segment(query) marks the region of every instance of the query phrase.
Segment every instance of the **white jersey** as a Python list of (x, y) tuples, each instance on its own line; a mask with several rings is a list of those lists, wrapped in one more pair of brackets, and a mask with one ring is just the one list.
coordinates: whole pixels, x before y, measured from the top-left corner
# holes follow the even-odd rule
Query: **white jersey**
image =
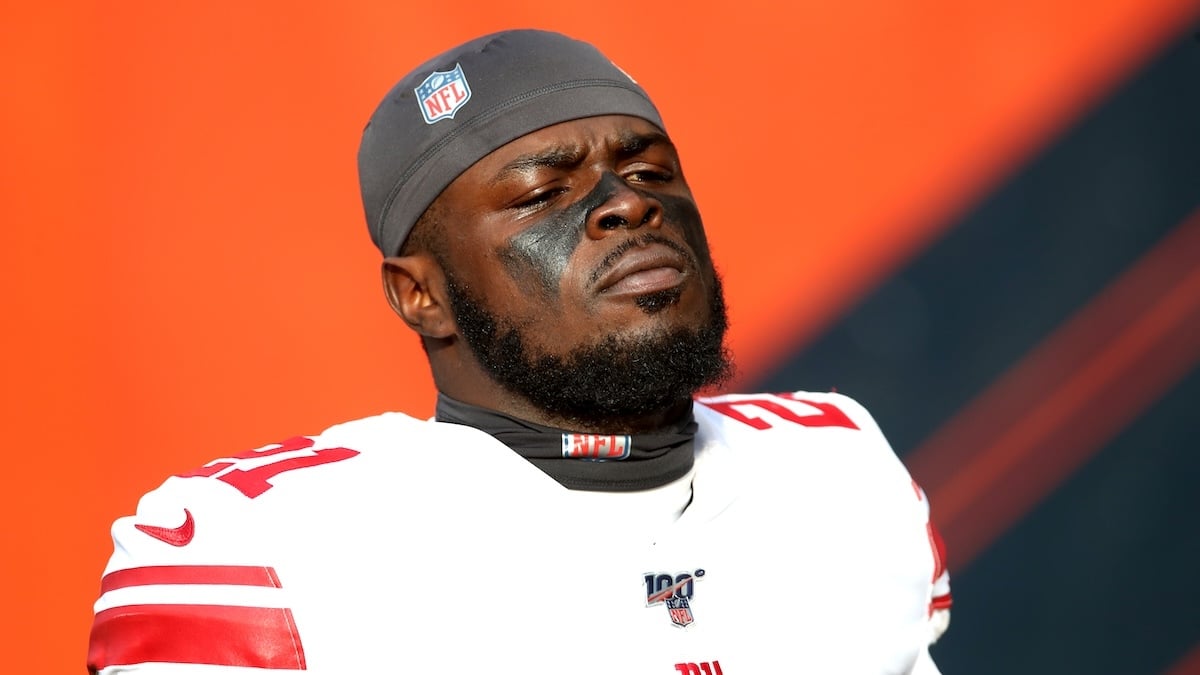
[(674, 484), (646, 493), (573, 493), (481, 430), (387, 413), (216, 461), (168, 481), (140, 501), (136, 514), (113, 524), (115, 551), (102, 578), (88, 660), (101, 674), (246, 675), (293, 671), (317, 673), (467, 673), (689, 675), (938, 673), (926, 650), (945, 626), (949, 588), (925, 499), (864, 409), (843, 395), (823, 393), (728, 395), (696, 401), (696, 459), (692, 472)]

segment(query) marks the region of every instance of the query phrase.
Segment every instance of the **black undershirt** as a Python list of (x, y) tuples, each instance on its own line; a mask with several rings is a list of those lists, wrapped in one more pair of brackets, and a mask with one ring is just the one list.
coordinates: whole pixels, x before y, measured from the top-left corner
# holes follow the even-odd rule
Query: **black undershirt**
[(564, 434), (570, 439), (572, 433), (522, 420), (494, 411), (464, 403), (439, 394), (435, 414), (436, 421), (472, 426), (491, 435), (569, 489), (618, 492), (651, 489), (665, 485), (687, 474), (693, 466), (694, 439), (697, 427), (691, 408), (680, 420), (661, 430), (651, 433), (632, 434), (627, 456), (621, 459), (600, 460), (564, 457)]

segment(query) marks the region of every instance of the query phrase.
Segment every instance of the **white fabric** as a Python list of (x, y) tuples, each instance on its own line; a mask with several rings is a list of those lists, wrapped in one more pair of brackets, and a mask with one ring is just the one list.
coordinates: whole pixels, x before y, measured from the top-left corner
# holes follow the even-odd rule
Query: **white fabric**
[[(361, 673), (688, 674), (812, 673), (938, 673), (925, 648), (940, 632), (930, 613), (935, 562), (927, 529), (928, 505), (864, 408), (841, 394), (799, 392), (793, 395), (734, 395), (697, 401), (696, 467), (687, 478), (641, 494), (573, 493), (479, 430), (390, 413), (332, 427), (303, 449), (228, 462), (242, 470), (344, 447), (358, 452), (345, 459), (275, 473), (263, 493), (251, 498), (218, 477), (173, 477), (141, 500), (136, 514), (113, 524), (115, 550), (105, 574), (146, 566), (247, 565), (274, 569), (281, 587), (153, 585), (111, 590), (96, 602), (97, 611), (130, 605), (207, 604), (290, 608), (308, 672), (323, 674)], [(646, 576), (692, 574), (689, 626), (677, 627), (664, 603), (647, 606)], [(146, 663), (110, 666), (101, 673), (226, 675), (268, 671), (227, 666)], [(135, 528), (134, 524), (172, 526), (182, 522), (185, 507), (194, 517), (194, 538), (184, 546), (169, 545)], [(93, 651), (136, 636), (118, 632)]]

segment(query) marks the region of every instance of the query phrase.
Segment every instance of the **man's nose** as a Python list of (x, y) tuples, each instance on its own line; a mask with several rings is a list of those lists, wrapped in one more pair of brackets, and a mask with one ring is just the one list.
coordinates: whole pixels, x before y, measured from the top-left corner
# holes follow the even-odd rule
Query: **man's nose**
[(588, 216), (587, 227), (588, 237), (599, 239), (618, 229), (636, 229), (644, 226), (657, 227), (661, 226), (663, 209), (659, 199), (631, 187), (622, 179), (612, 175), (608, 182), (611, 186), (611, 194), (605, 201), (592, 210)]

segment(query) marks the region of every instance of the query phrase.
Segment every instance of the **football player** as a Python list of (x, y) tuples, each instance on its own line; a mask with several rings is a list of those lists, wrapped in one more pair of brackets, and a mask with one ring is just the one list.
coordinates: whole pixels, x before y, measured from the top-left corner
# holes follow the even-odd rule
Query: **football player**
[(383, 98), (364, 132), (358, 161), (366, 221), (381, 255), (386, 300), (423, 344), (439, 397), (431, 421), (389, 412), (225, 457), (169, 479), (112, 527), (116, 549), (103, 576), (88, 659), (93, 672), (238, 675), (264, 672), (608, 674), (937, 673), (926, 647), (945, 629), (950, 599), (944, 557), (925, 499), (866, 410), (844, 395), (815, 392), (699, 396), (724, 384), (731, 372), (724, 301), (702, 221), (666, 125), (644, 89), (591, 45), (554, 33), (517, 29), (475, 39), (416, 67)]

